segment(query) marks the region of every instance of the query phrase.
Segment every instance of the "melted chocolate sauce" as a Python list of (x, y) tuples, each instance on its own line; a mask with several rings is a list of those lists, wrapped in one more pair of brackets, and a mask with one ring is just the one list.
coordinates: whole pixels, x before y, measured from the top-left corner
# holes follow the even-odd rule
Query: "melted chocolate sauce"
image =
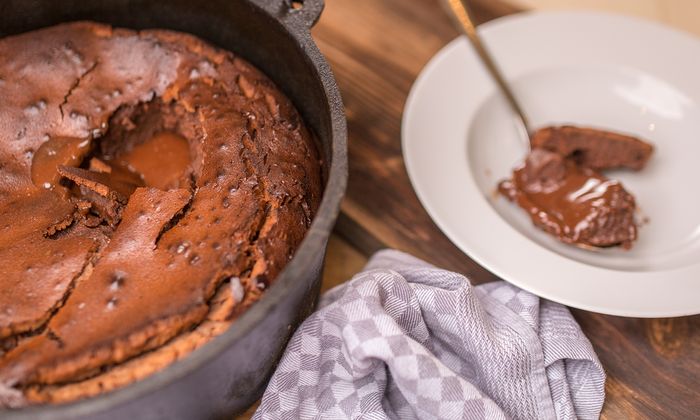
[(632, 195), (628, 193), (618, 181), (608, 179), (592, 169), (577, 165), (573, 160), (565, 158), (558, 154), (542, 149), (534, 149), (527, 157), (523, 165), (515, 169), (511, 180), (503, 181), (499, 184), (499, 191), (528, 212), (534, 224), (566, 243), (595, 247), (606, 247), (618, 245), (629, 248), (637, 236), (637, 229), (634, 221), (635, 201)]

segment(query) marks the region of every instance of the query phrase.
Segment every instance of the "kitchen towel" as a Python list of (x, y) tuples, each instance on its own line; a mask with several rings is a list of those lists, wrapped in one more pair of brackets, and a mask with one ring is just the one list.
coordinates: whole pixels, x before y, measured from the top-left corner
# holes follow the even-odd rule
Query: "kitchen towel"
[(254, 416), (258, 420), (277, 419), (547, 419), (598, 418), (603, 404), (605, 374), (590, 343), (566, 307), (540, 298), (503, 281), (474, 286), (462, 275), (437, 268), (402, 252), (386, 250), (376, 254), (362, 272), (349, 281), (324, 294), (317, 310), (295, 332)]

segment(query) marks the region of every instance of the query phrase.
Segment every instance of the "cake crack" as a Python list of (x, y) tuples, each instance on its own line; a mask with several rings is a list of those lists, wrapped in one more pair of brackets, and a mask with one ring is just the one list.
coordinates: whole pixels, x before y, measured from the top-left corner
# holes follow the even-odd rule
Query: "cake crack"
[(73, 93), (80, 85), (81, 81), (88, 75), (96, 69), (100, 61), (95, 60), (91, 66), (78, 76), (78, 77), (70, 87), (65, 96), (64, 94), (63, 100), (59, 106), (60, 115), (62, 120), (64, 119), (64, 108), (67, 104), (70, 97)]
[(89, 277), (94, 261), (99, 258), (99, 246), (88, 254), (82, 267), (78, 273), (71, 280), (63, 294), (47, 312), (45, 319), (42, 319), (36, 327), (30, 329), (13, 335), (16, 339), (13, 346), (6, 350), (6, 353), (21, 343), (23, 339), (38, 335), (43, 333), (52, 319), (57, 315), (60, 310), (67, 302), (78, 283), (85, 277)]
[(183, 206), (181, 210), (172, 217), (168, 222), (164, 224), (161, 230), (158, 234), (154, 242), (156, 247), (157, 247), (163, 235), (177, 226), (180, 221), (184, 218), (191, 208), (192, 204), (195, 199), (197, 192), (194, 174), (190, 174), (189, 178), (190, 182), (190, 190), (191, 194), (189, 199), (187, 203)]

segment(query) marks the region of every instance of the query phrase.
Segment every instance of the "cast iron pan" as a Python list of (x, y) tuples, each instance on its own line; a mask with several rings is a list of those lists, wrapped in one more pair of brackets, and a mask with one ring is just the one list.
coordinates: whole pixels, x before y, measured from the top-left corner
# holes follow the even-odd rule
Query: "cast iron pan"
[(226, 333), (160, 372), (117, 391), (69, 404), (0, 411), (1, 419), (70, 419), (74, 418), (119, 419), (183, 418), (188, 419), (228, 418), (242, 411), (259, 398), (291, 334), (299, 323), (312, 311), (318, 295), (322, 265), (328, 237), (336, 218), (347, 180), (347, 137), (342, 102), (329, 67), (310, 37), (309, 30), (323, 10), (323, 0), (307, 0), (295, 2), (300, 9), (293, 8), (290, 0), (62, 0), (0, 0), (0, 37), (74, 20), (92, 20), (134, 29), (165, 28), (192, 33), (216, 45), (239, 54), (265, 72), (290, 97), (318, 138), (327, 173), (325, 190), (320, 208), (305, 239), (293, 258), (263, 298), (234, 323)]

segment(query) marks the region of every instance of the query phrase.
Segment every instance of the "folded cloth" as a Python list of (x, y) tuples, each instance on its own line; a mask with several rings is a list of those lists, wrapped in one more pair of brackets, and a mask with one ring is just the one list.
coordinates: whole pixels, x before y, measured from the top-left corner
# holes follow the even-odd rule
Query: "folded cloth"
[(364, 270), (348, 282), (329, 291), (323, 296), (318, 310), (301, 325), (292, 338), (253, 419), (385, 419), (410, 419), (495, 418), (531, 419), (598, 418), (603, 404), (605, 374), (590, 343), (566, 307), (537, 297), (502, 281), (472, 286), (464, 276), (436, 268), (404, 253), (388, 250), (375, 254)]

